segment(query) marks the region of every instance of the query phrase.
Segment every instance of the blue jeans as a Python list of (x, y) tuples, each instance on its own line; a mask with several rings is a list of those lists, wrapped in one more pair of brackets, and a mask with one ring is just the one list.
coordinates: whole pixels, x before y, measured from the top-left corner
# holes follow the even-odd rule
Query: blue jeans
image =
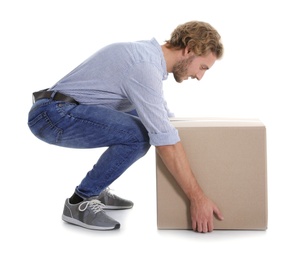
[(29, 113), (28, 124), (33, 134), (40, 139), (50, 144), (66, 147), (75, 148), (87, 148), (108, 147), (91, 170), (87, 174), (75, 191), (81, 197), (86, 198), (96, 196), (116, 179), (130, 166), (136, 161), (147, 153), (150, 147), (148, 133), (138, 117), (133, 115), (98, 106), (79, 105), (46, 99), (42, 99), (35, 102)]

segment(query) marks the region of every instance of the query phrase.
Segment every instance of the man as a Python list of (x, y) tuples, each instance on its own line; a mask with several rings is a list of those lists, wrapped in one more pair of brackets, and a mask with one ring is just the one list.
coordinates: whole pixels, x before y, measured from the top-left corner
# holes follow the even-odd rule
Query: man
[(223, 218), (218, 208), (204, 193), (198, 184), (188, 162), (177, 131), (169, 122), (170, 114), (163, 96), (162, 84), (171, 72), (178, 83), (189, 78), (201, 80), (205, 72), (213, 66), (216, 60), (222, 57), (223, 47), (218, 33), (210, 24), (199, 21), (192, 21), (178, 26), (173, 32), (170, 39), (160, 46), (154, 38), (148, 41), (117, 43), (104, 47), (55, 84), (52, 88), (34, 93), (35, 102), (29, 113), (29, 126), (34, 135), (48, 143), (65, 147), (82, 148), (109, 147), (76, 188), (74, 194), (66, 200), (62, 217), (64, 221), (90, 229), (107, 230), (120, 228), (120, 223), (108, 216), (104, 209), (118, 209), (131, 208), (134, 203), (109, 193), (108, 186), (136, 161), (146, 154), (151, 145), (155, 146), (161, 158), (189, 199), (193, 231), (202, 232), (209, 232), (213, 230), (213, 214), (219, 219)]

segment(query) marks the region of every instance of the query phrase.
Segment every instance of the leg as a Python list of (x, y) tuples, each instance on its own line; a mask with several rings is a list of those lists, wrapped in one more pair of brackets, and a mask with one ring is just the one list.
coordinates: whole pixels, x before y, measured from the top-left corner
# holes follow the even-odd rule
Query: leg
[(114, 145), (109, 147), (102, 155), (92, 170), (88, 172), (86, 176), (81, 183), (76, 189), (77, 194), (83, 197), (89, 197), (98, 195), (100, 192), (108, 186), (116, 179), (131, 165), (148, 151), (149, 146), (144, 144), (139, 144), (127, 145)]
[(150, 146), (147, 132), (138, 117), (137, 117), (102, 107), (94, 106), (77, 105), (46, 100), (37, 102), (29, 114), (29, 127), (36, 136), (46, 142), (57, 145), (76, 148), (84, 148), (109, 147), (106, 151), (100, 158), (95, 166), (88, 173), (81, 183), (76, 189), (76, 193), (84, 198), (96, 196), (105, 188), (117, 178), (132, 164), (141, 157), (146, 154)]

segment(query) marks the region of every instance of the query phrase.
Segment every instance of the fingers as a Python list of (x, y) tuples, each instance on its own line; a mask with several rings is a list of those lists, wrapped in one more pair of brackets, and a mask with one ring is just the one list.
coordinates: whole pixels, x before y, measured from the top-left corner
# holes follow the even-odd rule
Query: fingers
[(191, 211), (192, 229), (197, 232), (203, 233), (212, 232), (214, 229), (214, 214), (218, 220), (223, 220), (224, 218), (221, 212), (217, 206), (212, 202), (208, 199), (207, 199), (202, 203), (197, 204), (193, 203), (191, 205)]
[(195, 231), (197, 231), (197, 222), (192, 220), (192, 229)]
[(212, 215), (205, 219), (205, 221), (203, 218), (203, 221), (198, 221), (196, 220), (192, 221), (192, 229), (197, 232), (202, 233), (212, 232), (214, 229), (214, 219), (213, 215), (215, 214), (215, 215), (219, 220), (223, 220), (224, 219), (222, 214), (220, 210), (215, 206), (214, 205)]
[(205, 222), (196, 223), (198, 222), (192, 222), (192, 229), (197, 232), (202, 233), (212, 232), (214, 230), (213, 219), (209, 220), (211, 221)]
[(213, 224), (207, 223), (201, 223), (199, 224), (195, 224), (195, 227), (193, 227), (193, 230), (199, 233), (203, 233), (212, 232), (213, 230)]
[(194, 230), (200, 233), (207, 233), (208, 231), (207, 223), (200, 223), (198, 225), (197, 223), (197, 228), (198, 229)]
[(212, 219), (208, 222), (207, 226), (208, 224), (208, 232), (212, 232), (214, 229), (213, 219)]
[(224, 218), (220, 210), (215, 206), (213, 210), (213, 211), (215, 215), (219, 220), (223, 220)]

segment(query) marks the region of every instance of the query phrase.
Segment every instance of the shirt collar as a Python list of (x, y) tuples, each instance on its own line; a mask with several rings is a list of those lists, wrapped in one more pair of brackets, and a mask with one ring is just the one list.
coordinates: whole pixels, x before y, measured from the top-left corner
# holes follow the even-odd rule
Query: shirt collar
[(162, 49), (160, 45), (156, 39), (152, 37), (151, 42), (159, 51), (161, 58), (161, 63), (163, 71), (163, 80), (166, 80), (168, 77), (168, 75), (166, 63)]

